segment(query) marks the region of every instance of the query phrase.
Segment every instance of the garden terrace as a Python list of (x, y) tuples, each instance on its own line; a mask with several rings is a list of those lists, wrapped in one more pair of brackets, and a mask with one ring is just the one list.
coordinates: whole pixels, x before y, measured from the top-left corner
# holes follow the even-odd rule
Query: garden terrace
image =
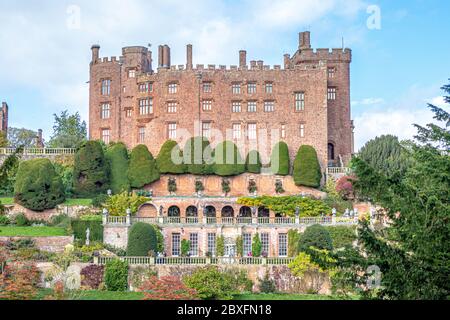
[[(28, 160), (40, 158), (45, 158), (54, 159), (58, 157), (72, 157), (76, 154), (76, 149), (72, 148), (24, 148), (21, 154), (23, 160)], [(5, 159), (9, 156), (15, 154), (17, 148), (0, 148), (0, 164), (2, 164)]]

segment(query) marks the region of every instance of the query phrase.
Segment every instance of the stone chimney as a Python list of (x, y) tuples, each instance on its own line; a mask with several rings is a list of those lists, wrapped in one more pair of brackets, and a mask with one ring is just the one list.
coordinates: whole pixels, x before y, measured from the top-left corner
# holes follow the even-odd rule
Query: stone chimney
[(305, 49), (309, 49), (311, 48), (310, 39), (310, 31), (306, 31), (304, 32), (300, 32), (299, 35), (299, 49), (301, 50)]
[(158, 48), (158, 68), (162, 68), (163, 66), (163, 47), (161, 44)]
[(92, 63), (96, 63), (96, 62), (99, 58), (99, 54), (100, 46), (98, 44), (94, 44), (91, 48), (92, 54)]
[(163, 48), (163, 63), (162, 67), (165, 68), (170, 69), (171, 65), (171, 57), (170, 48), (168, 45), (164, 45)]
[(241, 50), (240, 52), (239, 50), (239, 67), (242, 68), (247, 66), (247, 52), (245, 50)]
[(42, 129), (39, 129), (38, 132), (36, 139), (36, 147), (39, 148), (44, 148), (43, 133)]
[(285, 54), (284, 57), (284, 67), (285, 69), (289, 69), (290, 67), (290, 54)]
[(187, 60), (186, 69), (188, 70), (192, 70), (193, 68), (193, 48), (192, 44), (188, 44), (187, 47)]

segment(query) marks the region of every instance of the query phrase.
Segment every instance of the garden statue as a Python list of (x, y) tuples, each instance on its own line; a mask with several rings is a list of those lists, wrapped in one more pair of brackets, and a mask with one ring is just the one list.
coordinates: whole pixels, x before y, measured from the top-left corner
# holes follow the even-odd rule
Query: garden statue
[(88, 246), (90, 245), (90, 228), (87, 228), (86, 231), (86, 238), (85, 245)]
[(163, 215), (163, 206), (160, 206), (159, 209), (159, 214), (161, 218)]
[(335, 217), (337, 213), (337, 209), (335, 208), (333, 208), (332, 211), (332, 216)]
[(296, 207), (295, 213), (296, 217), (299, 217), (300, 213), (300, 208), (298, 207)]

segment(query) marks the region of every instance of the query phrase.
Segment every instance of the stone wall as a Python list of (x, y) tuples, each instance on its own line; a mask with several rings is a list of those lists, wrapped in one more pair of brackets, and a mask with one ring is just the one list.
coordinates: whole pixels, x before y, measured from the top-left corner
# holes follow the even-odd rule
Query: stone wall
[(116, 248), (125, 249), (127, 248), (128, 238), (128, 231), (130, 227), (131, 226), (122, 226), (104, 225), (103, 238), (103, 242), (106, 244), (116, 247)]
[(53, 209), (46, 210), (42, 212), (37, 212), (26, 208), (18, 204), (13, 204), (15, 205), (6, 206), (8, 209), (8, 216), (12, 217), (13, 216), (22, 213), (30, 220), (37, 220), (50, 221), (52, 217), (60, 215), (65, 214), (72, 218), (76, 218), (84, 211), (88, 210), (91, 207), (81, 206), (70, 206), (60, 205)]
[(36, 246), (39, 250), (58, 253), (63, 252), (65, 247), (69, 244), (73, 244), (74, 240), (74, 236), (56, 236), (52, 237), (0, 237), (0, 242), (4, 243), (10, 241), (15, 241), (23, 239), (30, 239), (34, 241)]

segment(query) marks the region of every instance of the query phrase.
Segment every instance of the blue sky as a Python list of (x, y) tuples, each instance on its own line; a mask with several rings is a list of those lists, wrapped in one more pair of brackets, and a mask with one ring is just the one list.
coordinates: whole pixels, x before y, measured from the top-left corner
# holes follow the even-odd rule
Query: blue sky
[[(298, 31), (311, 30), (313, 47), (341, 47), (343, 38), (346, 46), (353, 50), (352, 76), (351, 81), (352, 116), (356, 125), (356, 145), (357, 149), (370, 139), (384, 133), (392, 133), (404, 138), (411, 138), (415, 131), (411, 123), (425, 124), (433, 119), (426, 106), (427, 101), (443, 105), (440, 88), (450, 77), (450, 41), (448, 41), (450, 2), (416, 0), (398, 1), (329, 0), (225, 1), (200, 0), (182, 1), (115, 0), (25, 1), (1, 0), (0, 5), (0, 100), (7, 101), (10, 106), (10, 126), (34, 129), (42, 128), (47, 139), (52, 134), (53, 114), (68, 108), (71, 112), (79, 111), (84, 120), (88, 118), (88, 69), (91, 45), (98, 42), (102, 47), (100, 56), (120, 56), (121, 46), (153, 44), (154, 49), (157, 45), (167, 43), (172, 47), (173, 64), (185, 64), (185, 44), (194, 44), (194, 64), (238, 64), (238, 50), (247, 49), (249, 59), (264, 60), (266, 64), (282, 64), (284, 52), (293, 54), (298, 46)], [(371, 8), (380, 9), (379, 28), (369, 28), (367, 22), (374, 22)]]

